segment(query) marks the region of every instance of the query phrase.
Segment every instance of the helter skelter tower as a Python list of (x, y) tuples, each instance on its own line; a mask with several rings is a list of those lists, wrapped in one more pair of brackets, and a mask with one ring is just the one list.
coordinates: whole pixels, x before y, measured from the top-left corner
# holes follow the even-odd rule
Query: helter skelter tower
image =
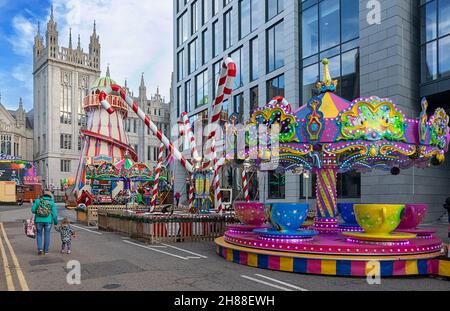
[[(83, 105), (87, 118), (87, 128), (80, 131), (83, 138), (83, 146), (80, 161), (77, 172), (75, 187), (74, 191), (80, 196), (82, 189), (91, 192), (91, 186), (88, 180), (86, 180), (86, 166), (94, 164), (94, 161), (106, 161), (116, 163), (122, 160), (127, 156), (137, 162), (137, 156), (135, 150), (130, 147), (124, 125), (124, 121), (128, 115), (128, 107), (121, 97), (119, 93), (112, 92), (105, 97), (115, 111), (109, 112), (102, 107), (100, 95), (101, 91), (110, 92), (112, 84), (117, 84), (110, 78), (108, 69), (107, 76), (98, 78), (92, 86), (89, 93), (83, 100)], [(112, 193), (113, 198), (123, 187), (123, 183), (114, 183)]]

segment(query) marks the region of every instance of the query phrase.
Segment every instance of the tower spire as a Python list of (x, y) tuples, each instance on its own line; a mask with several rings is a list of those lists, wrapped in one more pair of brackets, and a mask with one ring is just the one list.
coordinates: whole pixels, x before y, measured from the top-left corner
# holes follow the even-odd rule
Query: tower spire
[(81, 49), (80, 34), (79, 35), (78, 33), (78, 46), (77, 46), (80, 51)]
[(22, 97), (20, 97), (19, 104), (19, 109), (23, 109), (23, 104)]
[(51, 11), (50, 20), (53, 21), (54, 19), (54, 7), (52, 3), (51, 7)]
[(107, 67), (106, 77), (110, 77), (110, 69), (109, 64), (108, 62)]
[(140, 87), (143, 88), (145, 87), (144, 76), (144, 72), (142, 72), (141, 79)]
[(38, 21), (37, 34), (39, 37), (40, 35), (40, 21)]
[(96, 20), (94, 20), (93, 33), (96, 34)]
[(72, 32), (70, 27), (69, 32), (69, 49), (72, 49)]

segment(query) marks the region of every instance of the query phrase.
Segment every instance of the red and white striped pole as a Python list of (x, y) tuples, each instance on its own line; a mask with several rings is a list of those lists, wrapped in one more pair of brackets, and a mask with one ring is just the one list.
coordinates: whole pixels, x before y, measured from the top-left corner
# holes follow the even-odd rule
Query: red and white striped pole
[(183, 112), (181, 116), (182, 118), (182, 122), (184, 127), (184, 131), (186, 134), (190, 144), (191, 151), (191, 155), (193, 159), (197, 163), (201, 161), (201, 157), (199, 155), (196, 142), (195, 137), (193, 133), (191, 125), (187, 116), (187, 112)]
[(225, 99), (225, 96), (229, 96), (232, 92), (233, 84), (237, 74), (236, 65), (231, 58), (226, 58), (222, 64), (219, 81), (218, 81), (216, 97), (209, 115), (209, 123), (208, 125), (210, 128), (207, 140), (205, 146), (204, 153), (206, 160), (203, 164), (203, 170), (209, 167), (211, 163), (212, 156), (212, 142), (215, 137), (217, 129), (221, 116), (223, 103)]
[(215, 143), (215, 139), (213, 139), (211, 149), (213, 153), (214, 176), (214, 184), (215, 204), (215, 209), (218, 214), (222, 211), (222, 200), (221, 196), (220, 177), (220, 166), (217, 165), (217, 153)]
[(243, 189), (245, 200), (248, 204), (250, 202), (249, 191), (248, 183), (246, 173), (244, 169), (242, 169), (242, 179)]
[(193, 173), (194, 168), (190, 162), (185, 159), (179, 150), (175, 148), (170, 140), (158, 129), (156, 125), (145, 112), (140, 109), (138, 105), (132, 98), (127, 95), (125, 90), (118, 85), (111, 85), (110, 90), (100, 91), (99, 98), (102, 105), (110, 114), (115, 110), (112, 107), (106, 99), (107, 95), (111, 93), (112, 91), (120, 93), (121, 97), (146, 125), (152, 132), (164, 145), (174, 156), (189, 173)]
[(157, 165), (155, 169), (155, 174), (153, 186), (153, 190), (151, 204), (151, 213), (155, 209), (156, 205), (158, 190), (160, 173), (162, 165), (164, 153), (164, 144), (161, 143), (159, 150), (158, 158), (157, 161)]
[(194, 198), (195, 186), (195, 181), (192, 174), (190, 176), (190, 183), (188, 196), (189, 210), (192, 211), (193, 209)]

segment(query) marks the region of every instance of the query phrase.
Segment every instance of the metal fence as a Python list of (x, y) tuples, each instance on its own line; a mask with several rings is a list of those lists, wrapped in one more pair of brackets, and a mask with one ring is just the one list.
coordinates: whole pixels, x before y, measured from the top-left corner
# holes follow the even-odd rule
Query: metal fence
[(212, 240), (223, 235), (226, 230), (226, 224), (239, 222), (233, 214), (225, 215), (129, 215), (125, 212), (110, 212), (98, 210), (98, 226), (100, 230), (117, 232), (138, 240), (142, 240), (149, 243), (201, 241)]

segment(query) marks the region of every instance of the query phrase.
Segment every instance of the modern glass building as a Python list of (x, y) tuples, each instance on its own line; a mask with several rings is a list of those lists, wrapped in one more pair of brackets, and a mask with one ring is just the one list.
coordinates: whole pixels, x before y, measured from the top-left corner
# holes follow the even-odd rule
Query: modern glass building
[[(174, 76), (172, 89), (173, 103), (171, 114), (171, 125), (176, 124), (182, 112), (187, 111), (191, 121), (207, 118), (209, 104), (214, 98), (216, 81), (220, 65), (224, 57), (231, 56), (237, 64), (238, 74), (231, 99), (223, 107), (228, 114), (236, 112), (245, 121), (256, 107), (263, 106), (275, 96), (284, 96), (294, 109), (304, 104), (314, 94), (313, 87), (322, 74), (321, 58), (329, 58), (332, 77), (339, 80), (337, 94), (349, 100), (372, 95), (392, 98), (410, 118), (419, 116), (421, 95), (429, 97), (430, 105), (450, 107), (450, 57), (446, 57), (445, 48), (450, 45), (450, 0), (380, 0), (373, 6), (373, 1), (355, 0), (174, 0)], [(385, 172), (375, 172), (363, 175), (356, 173), (339, 175), (339, 199), (349, 202), (426, 202), (432, 205), (431, 218), (438, 218), (444, 198), (450, 195), (450, 165), (426, 171), (412, 170), (402, 172), (398, 177)], [(264, 202), (314, 202), (315, 190), (315, 176), (289, 174), (283, 175), (272, 172), (265, 172), (253, 177), (251, 194)], [(239, 169), (230, 168), (223, 174), (222, 187), (239, 189)], [(175, 167), (175, 191), (186, 194), (186, 175), (181, 167)]]

